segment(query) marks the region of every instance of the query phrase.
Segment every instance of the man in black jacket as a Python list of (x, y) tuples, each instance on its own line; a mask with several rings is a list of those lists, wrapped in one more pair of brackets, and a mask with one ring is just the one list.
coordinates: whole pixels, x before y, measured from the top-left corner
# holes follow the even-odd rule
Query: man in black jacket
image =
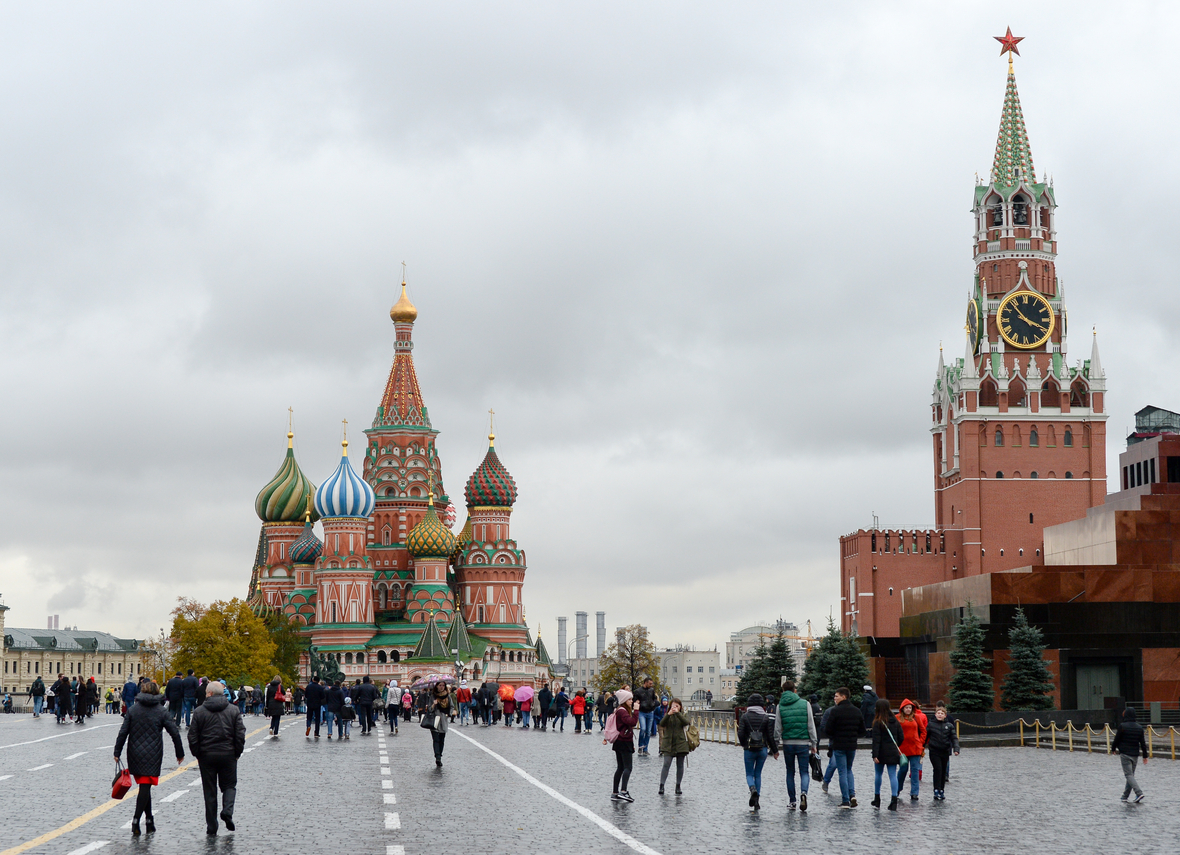
[(217, 789), (222, 792), (222, 808), (220, 816), (229, 831), (234, 831), (233, 812), (236, 795), (236, 773), (237, 761), (245, 748), (245, 728), (238, 707), (229, 704), (221, 682), (209, 682), (206, 688), (206, 701), (194, 712), (188, 734), (188, 741), (191, 752), (198, 760), (202, 782), (208, 835), (216, 835), (218, 828), (218, 810)]
[(307, 711), (305, 736), (310, 736), (313, 724), (315, 729), (315, 738), (319, 738), (323, 704), (325, 697), (324, 687), (320, 684), (320, 676), (314, 676), (308, 685), (305, 694), (305, 700)]
[(182, 680), (183, 692), (183, 711), (186, 727), (191, 726), (191, 717), (195, 704), (196, 693), (198, 686), (198, 681), (194, 674), (194, 669), (188, 669), (187, 676)]
[(875, 717), (875, 708), (878, 698), (871, 685), (864, 685), (863, 699), (860, 707), (866, 731), (871, 731), (873, 726), (873, 721)]
[(834, 693), (835, 706), (830, 713), (824, 730), (830, 739), (830, 744), (839, 777), (842, 801), (840, 805), (842, 809), (857, 807), (854, 779), (852, 768), (858, 741), (865, 731), (861, 710), (851, 704), (851, 692), (847, 687), (840, 687)]
[(179, 726), (183, 714), (184, 698), (184, 690), (183, 679), (179, 670), (165, 685), (164, 695), (167, 703), (169, 712), (172, 716), (175, 723)]
[(1122, 800), (1126, 801), (1133, 790), (1135, 794), (1134, 803), (1141, 803), (1145, 797), (1135, 778), (1135, 770), (1138, 759), (1142, 754), (1144, 766), (1148, 761), (1148, 750), (1143, 726), (1138, 724), (1136, 711), (1129, 707), (1124, 710), (1123, 720), (1118, 727), (1112, 742), (1111, 753), (1120, 755), (1122, 767), (1126, 782)]
[(357, 707), (358, 716), (360, 720), (362, 735), (370, 734), (375, 721), (374, 714), (374, 705), (380, 693), (372, 683), (370, 677), (366, 674), (360, 686), (356, 688), (352, 696), (354, 703)]
[(640, 688), (634, 691), (634, 706), (638, 709), (639, 725), (639, 734), (637, 750), (637, 755), (649, 755), (648, 745), (655, 728), (654, 717), (654, 711), (660, 704), (652, 678), (646, 678)]
[(547, 730), (547, 723), (549, 715), (549, 708), (553, 700), (553, 695), (549, 688), (549, 684), (546, 681), (537, 696), (537, 712), (540, 722), (540, 729), (543, 731)]

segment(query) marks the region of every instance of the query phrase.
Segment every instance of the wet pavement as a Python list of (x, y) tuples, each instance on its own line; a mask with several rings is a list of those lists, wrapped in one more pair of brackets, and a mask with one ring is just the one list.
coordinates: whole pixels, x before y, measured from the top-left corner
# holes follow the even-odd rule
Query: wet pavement
[[(306, 853), (332, 851), (386, 855), (428, 853), (469, 841), (460, 851), (554, 853), (572, 848), (595, 853), (703, 853), (885, 851), (904, 849), (907, 853), (1171, 851), (1175, 844), (1175, 817), (1180, 806), (1180, 765), (1161, 758), (1139, 772), (1147, 802), (1137, 806), (1120, 802), (1123, 781), (1117, 757), (1013, 748), (970, 749), (953, 761), (946, 802), (934, 803), (926, 785), (918, 802), (908, 801), (908, 789), (897, 813), (871, 809), (872, 765), (866, 751), (856, 755), (859, 809), (841, 812), (836, 781), (827, 796), (813, 783), (808, 813), (787, 810), (783, 760), (766, 762), (761, 812), (750, 812), (740, 749), (707, 743), (690, 756), (682, 796), (657, 796), (660, 759), (636, 757), (630, 788), (635, 804), (610, 801), (614, 756), (599, 737), (503, 728), (454, 727), (448, 736), (442, 769), (434, 766), (429, 733), (413, 723), (401, 725), (400, 734), (362, 737), (355, 728), (350, 741), (305, 740), (302, 721), (289, 716), (279, 740), (267, 739), (265, 718), (247, 716), (248, 750), (240, 762), (236, 832), (206, 838), (199, 777), (194, 767), (162, 782), (155, 795), (157, 832), (133, 840), (129, 828), (135, 791), (120, 803), (109, 800), (118, 717), (98, 715), (83, 727), (23, 716), (0, 716), (0, 855), (44, 835), (55, 835), (24, 851), (35, 853)], [(174, 761), (164, 763), (164, 775), (175, 771)]]

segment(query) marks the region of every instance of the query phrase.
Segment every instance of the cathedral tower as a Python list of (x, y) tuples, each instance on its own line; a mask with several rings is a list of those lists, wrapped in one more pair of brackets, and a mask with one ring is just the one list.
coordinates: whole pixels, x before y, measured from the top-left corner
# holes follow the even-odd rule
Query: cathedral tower
[(260, 535), (258, 553), (248, 599), (254, 606), (282, 610), (290, 593), (298, 585), (290, 548), (303, 532), (305, 521), (309, 524), (317, 518), (310, 513), (311, 500), (316, 488), (303, 474), (294, 457), (293, 446), (294, 432), (289, 430), (287, 451), (279, 470), (257, 495), (255, 509), (263, 524)]
[(317, 590), (316, 641), (322, 644), (326, 639), (319, 630), (342, 628), (344, 624), (361, 625), (371, 630), (375, 620), (372, 593), (373, 564), (366, 550), (366, 534), (368, 519), (374, 508), (375, 500), (373, 490), (351, 467), (348, 457), (348, 442), (346, 438), (342, 443), (342, 457), (337, 469), (316, 491), (314, 505), (322, 520), (324, 537), (322, 553), (316, 562), (314, 576)]

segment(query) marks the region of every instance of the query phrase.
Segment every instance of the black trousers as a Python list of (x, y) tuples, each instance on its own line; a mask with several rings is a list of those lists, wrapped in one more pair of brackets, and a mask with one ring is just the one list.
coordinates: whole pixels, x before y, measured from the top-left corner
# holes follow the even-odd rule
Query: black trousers
[(204, 755), (199, 761), (205, 807), (205, 813), (207, 830), (216, 830), (218, 826), (218, 803), (217, 790), (221, 790), (224, 812), (232, 817), (236, 796), (237, 758), (232, 754)]
[(933, 789), (939, 791), (945, 788), (946, 775), (950, 753), (946, 751), (930, 748), (929, 751), (929, 756), (933, 772)]
[(431, 730), (434, 753), (435, 758), (441, 758), (443, 752), (446, 734)]
[(372, 728), (374, 720), (372, 704), (359, 704), (357, 711), (362, 733), (366, 733)]
[(628, 742), (625, 746), (617, 744), (614, 748), (617, 766), (614, 776), (612, 793), (616, 793), (627, 790), (628, 783), (633, 767), (633, 746)]
[(271, 722), (270, 729), (273, 734), (277, 735), (279, 733), (282, 714), (271, 715)]

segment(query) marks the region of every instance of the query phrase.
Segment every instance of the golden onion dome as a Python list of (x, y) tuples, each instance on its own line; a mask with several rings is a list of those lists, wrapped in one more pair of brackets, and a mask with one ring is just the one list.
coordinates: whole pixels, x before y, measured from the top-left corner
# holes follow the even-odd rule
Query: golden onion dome
[(416, 319), (418, 312), (407, 296), (405, 280), (403, 281), (401, 294), (399, 299), (390, 310), (390, 318), (396, 323), (413, 323)]
[(456, 537), (438, 518), (433, 502), (433, 494), (431, 494), (426, 515), (410, 532), (406, 540), (407, 549), (415, 558), (449, 558), (453, 553)]

